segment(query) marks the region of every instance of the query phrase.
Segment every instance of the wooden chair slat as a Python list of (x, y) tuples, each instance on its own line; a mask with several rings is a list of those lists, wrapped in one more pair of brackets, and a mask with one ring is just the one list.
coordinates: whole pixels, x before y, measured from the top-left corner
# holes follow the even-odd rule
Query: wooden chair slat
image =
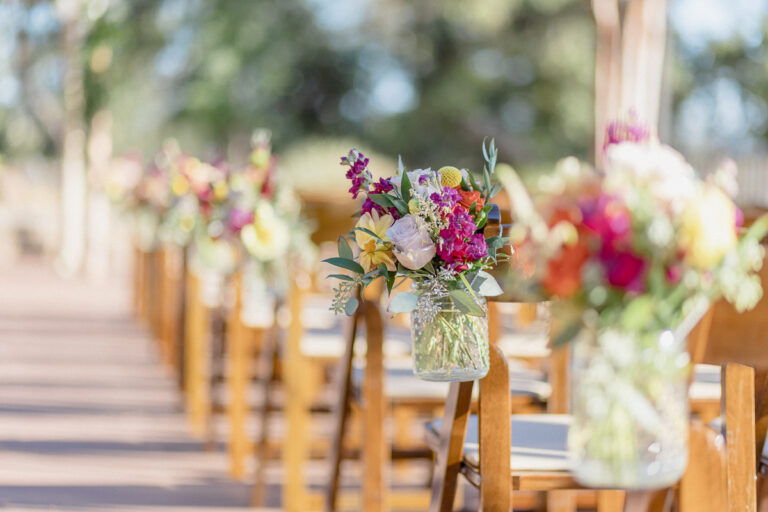
[(472, 397), (473, 381), (467, 382), (451, 383), (446, 403), (439, 444), (435, 452), (435, 463), (432, 481), (429, 512), (448, 512), (452, 510), (457, 488), (459, 474), (462, 464), (464, 444)]
[(509, 376), (506, 357), (496, 345), (490, 344), (490, 371), (480, 382), (479, 417), (478, 416), (479, 438), (480, 471), (484, 476), (481, 482), (481, 505), (484, 510), (491, 512), (509, 511), (512, 506), (511, 495), (509, 487), (511, 440), (508, 434), (511, 430), (510, 409)]

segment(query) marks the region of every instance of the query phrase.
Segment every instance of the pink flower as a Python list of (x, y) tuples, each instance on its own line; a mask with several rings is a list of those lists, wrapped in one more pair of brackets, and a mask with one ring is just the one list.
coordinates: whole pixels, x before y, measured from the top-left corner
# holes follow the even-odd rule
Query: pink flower
[(462, 208), (455, 208), (447, 218), (450, 226), (440, 231), (437, 247), (437, 255), (452, 269), (459, 271), (468, 269), (467, 264), (482, 258), (487, 255), (487, 246), (483, 235), (475, 232), (477, 228), (471, 216)]

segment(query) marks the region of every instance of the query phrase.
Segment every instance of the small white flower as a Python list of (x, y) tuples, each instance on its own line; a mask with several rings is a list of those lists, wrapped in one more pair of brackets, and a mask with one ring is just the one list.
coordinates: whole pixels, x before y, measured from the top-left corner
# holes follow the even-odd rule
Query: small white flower
[[(433, 192), (439, 192), (438, 184), (436, 178), (435, 172), (431, 170), (431, 167), (426, 169), (417, 169), (412, 171), (408, 171), (407, 174), (413, 191), (421, 197), (428, 198)], [(401, 186), (402, 176), (397, 176), (392, 178), (391, 177), (391, 182), (396, 188), (400, 189)]]

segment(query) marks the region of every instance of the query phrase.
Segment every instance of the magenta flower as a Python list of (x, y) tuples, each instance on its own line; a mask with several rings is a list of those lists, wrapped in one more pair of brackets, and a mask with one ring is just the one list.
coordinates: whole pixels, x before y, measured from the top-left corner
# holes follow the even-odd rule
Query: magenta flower
[(630, 234), (631, 224), (629, 213), (625, 207), (617, 198), (607, 195), (602, 195), (597, 197), (591, 197), (579, 202), (579, 206), (582, 216), (582, 224), (599, 236), (603, 244), (612, 245)]
[(250, 209), (243, 209), (234, 207), (230, 210), (227, 222), (228, 227), (231, 232), (236, 234), (240, 232), (244, 226), (253, 222), (254, 218), (254, 212)]
[(453, 210), (455, 206), (461, 199), (459, 192), (452, 188), (448, 187), (443, 187), (443, 190), (439, 193), (435, 192), (430, 195), (430, 199), (441, 207), (444, 207)]
[(633, 292), (642, 293), (645, 287), (644, 276), (647, 265), (645, 260), (630, 250), (620, 250), (608, 245), (604, 245), (599, 255), (600, 261), (604, 269), (607, 280), (611, 285)]
[(646, 126), (640, 123), (634, 113), (630, 113), (629, 119), (625, 120), (613, 121), (607, 125), (605, 139), (603, 146), (603, 151), (608, 146), (612, 144), (616, 144), (627, 141), (630, 142), (642, 142), (648, 140), (650, 134)]
[[(477, 228), (471, 216), (461, 208), (455, 208), (451, 214), (447, 216), (448, 227), (440, 231), (437, 247), (437, 255), (451, 268), (457, 271), (462, 271), (468, 269), (468, 264), (486, 256), (487, 246), (483, 235), (475, 232)], [(441, 195), (433, 194), (433, 200)]]
[(345, 176), (352, 181), (352, 185), (349, 191), (352, 195), (355, 200), (361, 191), (367, 191), (368, 185), (372, 180), (372, 176), (370, 172), (367, 168), (369, 161), (363, 154), (356, 149), (351, 149), (349, 155), (341, 158), (341, 165), (350, 167)]

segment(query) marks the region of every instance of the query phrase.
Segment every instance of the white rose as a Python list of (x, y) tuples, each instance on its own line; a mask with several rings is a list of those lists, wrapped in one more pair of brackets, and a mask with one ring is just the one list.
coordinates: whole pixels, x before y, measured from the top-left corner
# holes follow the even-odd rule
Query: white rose
[(405, 267), (411, 270), (418, 270), (427, 264), (435, 256), (436, 248), (430, 237), (425, 225), (418, 220), (414, 215), (409, 214), (397, 220), (385, 233), (395, 247), (394, 254), (398, 261)]

